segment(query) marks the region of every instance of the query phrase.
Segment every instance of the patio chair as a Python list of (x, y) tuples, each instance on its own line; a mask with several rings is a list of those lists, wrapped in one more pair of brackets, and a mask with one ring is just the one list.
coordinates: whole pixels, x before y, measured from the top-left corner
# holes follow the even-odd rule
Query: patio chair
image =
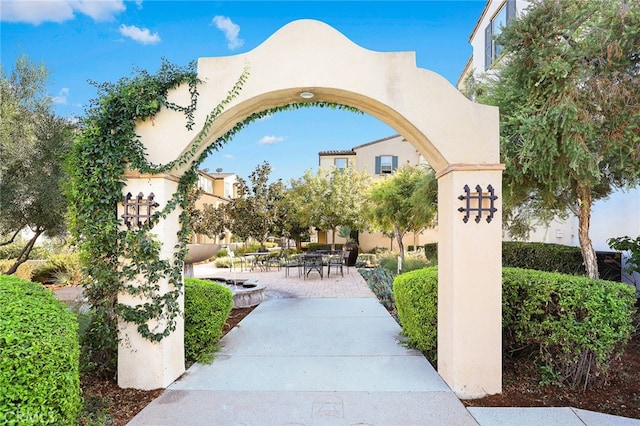
[(328, 278), (330, 276), (330, 272), (332, 267), (337, 270), (338, 268), (342, 276), (344, 276), (343, 270), (344, 260), (344, 255), (341, 253), (337, 254), (333, 254), (329, 256), (327, 264), (328, 268), (327, 270), (327, 274)]
[(288, 256), (284, 255), (283, 264), (282, 266), (285, 270), (285, 277), (289, 277), (289, 270), (293, 268), (298, 269), (298, 278), (302, 274), (304, 265), (302, 261), (299, 256)]

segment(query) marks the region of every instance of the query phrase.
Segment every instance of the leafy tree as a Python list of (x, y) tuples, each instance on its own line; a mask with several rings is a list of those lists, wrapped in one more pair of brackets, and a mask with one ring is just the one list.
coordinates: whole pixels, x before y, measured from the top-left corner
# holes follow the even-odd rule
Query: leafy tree
[(210, 204), (206, 204), (200, 209), (196, 208), (196, 202), (201, 196), (202, 190), (195, 186), (188, 192), (188, 203), (186, 209), (190, 219), (190, 223), (192, 231), (197, 234), (202, 234), (212, 238), (223, 236), (228, 227), (229, 220), (226, 205), (222, 205), (218, 207)]
[(507, 26), (498, 39), (505, 56), (495, 71), (479, 84), (479, 101), (498, 106), (501, 114), (501, 151), (506, 168), (504, 175), (505, 204), (519, 207), (511, 219), (526, 218), (532, 216), (544, 219), (569, 211), (579, 219), (579, 241), (588, 276), (598, 277), (597, 261), (589, 234), (592, 204), (597, 200), (605, 198), (618, 188), (637, 185), (640, 181), (640, 42), (640, 2), (625, 0), (535, 0), (527, 13)]
[(401, 258), (404, 259), (404, 249), (403, 238), (409, 232), (417, 233), (434, 224), (437, 212), (437, 181), (432, 169), (419, 166), (415, 167), (405, 166), (397, 170), (393, 175), (374, 184), (369, 194), (369, 205), (367, 214), (376, 229), (386, 233), (390, 233), (396, 238)]
[(25, 245), (15, 262), (5, 273), (13, 274), (20, 264), (27, 260), (37, 239), (44, 234), (50, 237), (59, 236), (66, 232), (66, 214), (67, 204), (62, 185), (68, 179), (63, 165), (72, 143), (74, 127), (68, 120), (55, 116), (51, 110), (51, 101), (44, 91), (48, 74), (44, 66), (35, 64), (25, 57), (17, 59), (14, 71), (8, 77), (3, 71), (0, 82), (0, 149), (3, 158), (0, 164), (0, 235), (8, 236), (0, 245), (5, 245), (14, 242), (20, 231), (28, 227), (33, 231), (33, 236)]
[(285, 191), (284, 198), (281, 200), (279, 209), (282, 215), (280, 226), (280, 233), (288, 240), (293, 239), (296, 245), (296, 249), (300, 250), (302, 240), (309, 238), (309, 231), (310, 225), (305, 219), (301, 210), (303, 206), (297, 204), (296, 193), (289, 188)]
[(269, 175), (272, 169), (266, 160), (249, 175), (250, 185), (242, 178), (237, 179), (238, 196), (231, 201), (226, 207), (230, 223), (229, 227), (235, 235), (245, 241), (250, 237), (260, 241), (262, 249), (268, 237), (281, 227), (281, 220), (282, 214), (280, 210), (281, 205), (280, 201), (284, 198), (285, 187), (281, 180), (269, 184)]
[(370, 184), (370, 177), (365, 171), (359, 172), (353, 167), (349, 166), (341, 170), (335, 167), (329, 170), (321, 169), (315, 174), (308, 169), (302, 178), (292, 181), (292, 198), (298, 207), (298, 213), (304, 222), (319, 229), (332, 231), (332, 249), (335, 249), (335, 237), (337, 228), (343, 226), (358, 230), (366, 227), (366, 219), (364, 215), (364, 208), (366, 197), (366, 193)]

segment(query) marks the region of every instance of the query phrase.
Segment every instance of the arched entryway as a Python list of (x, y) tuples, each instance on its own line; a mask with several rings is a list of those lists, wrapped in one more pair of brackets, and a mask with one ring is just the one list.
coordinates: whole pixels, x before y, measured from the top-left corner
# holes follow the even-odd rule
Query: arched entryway
[[(151, 162), (165, 164), (190, 150), (196, 159), (209, 144), (254, 113), (285, 105), (310, 101), (336, 103), (356, 107), (388, 124), (415, 146), (437, 172), (439, 192), (438, 372), (460, 397), (475, 397), (501, 392), (501, 176), (503, 167), (499, 162), (498, 109), (470, 102), (441, 76), (416, 66), (414, 52), (382, 53), (370, 51), (357, 46), (336, 30), (319, 21), (303, 20), (289, 23), (252, 51), (236, 56), (199, 59), (197, 71), (201, 80), (194, 128), (201, 128), (210, 112), (226, 95), (245, 69), (249, 75), (240, 93), (212, 124), (204, 143), (194, 147), (195, 135), (184, 128), (184, 115), (164, 109), (151, 120), (139, 123), (136, 130)], [(147, 389), (166, 387), (184, 371), (182, 325), (179, 321), (176, 331), (160, 342), (151, 343), (138, 334), (135, 326), (120, 323), (122, 342), (119, 347), (118, 380), (120, 386)], [(185, 163), (164, 175), (141, 175), (133, 171), (127, 174), (125, 193), (153, 193), (158, 204), (166, 203), (176, 190), (179, 178), (191, 165)], [(153, 228), (165, 248), (162, 253), (169, 258), (177, 241), (177, 211)], [(169, 100), (181, 105), (190, 103), (186, 85), (170, 93)]]

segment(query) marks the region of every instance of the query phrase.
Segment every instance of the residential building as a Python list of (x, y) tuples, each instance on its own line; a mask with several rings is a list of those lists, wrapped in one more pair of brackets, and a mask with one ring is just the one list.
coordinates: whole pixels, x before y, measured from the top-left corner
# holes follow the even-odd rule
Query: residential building
[[(237, 176), (232, 173), (222, 173), (220, 169), (214, 173), (209, 173), (207, 169), (198, 171), (198, 180), (196, 184), (198, 188), (202, 191), (200, 198), (196, 201), (196, 209), (203, 209), (206, 204), (217, 207), (228, 203), (237, 196), (236, 186)], [(192, 239), (192, 242), (198, 244), (229, 244), (231, 241), (231, 231), (226, 231), (223, 237), (210, 238), (202, 234), (195, 234)]]
[[(415, 147), (400, 135), (395, 135), (356, 146), (348, 150), (329, 150), (319, 152), (319, 168), (330, 169), (334, 166), (340, 168), (350, 166), (359, 171), (364, 171), (368, 173), (375, 179), (381, 179), (391, 175), (395, 170), (404, 165), (416, 166), (427, 163), (421, 154), (417, 151)], [(362, 250), (368, 251), (377, 247), (384, 248), (398, 248), (395, 240), (378, 232), (359, 232), (359, 245)], [(405, 247), (414, 246), (437, 241), (437, 235), (435, 229), (428, 229), (417, 235), (409, 234), (403, 240)], [(320, 243), (331, 243), (331, 236), (327, 237), (326, 232), (320, 232), (313, 238)], [(336, 237), (336, 243), (344, 243), (347, 239), (340, 237)]]
[[(495, 38), (510, 20), (526, 12), (531, 3), (526, 0), (488, 0), (483, 11), (468, 39), (472, 47), (472, 54), (457, 83), (458, 90), (468, 93), (468, 83), (473, 80), (469, 77), (493, 72), (496, 61), (500, 60), (502, 52), (500, 46), (496, 43)], [(611, 237), (628, 236), (634, 238), (640, 235), (640, 187), (616, 191), (609, 198), (595, 202), (592, 209), (590, 235), (595, 250), (603, 252), (612, 251), (606, 241)], [(557, 218), (548, 226), (538, 225), (529, 237), (531, 241), (554, 243), (579, 247), (578, 232), (578, 219), (571, 214), (567, 220)], [(623, 280), (635, 284), (640, 292), (640, 276), (632, 277), (623, 275)], [(510, 240), (509, 234), (505, 234), (505, 240)]]

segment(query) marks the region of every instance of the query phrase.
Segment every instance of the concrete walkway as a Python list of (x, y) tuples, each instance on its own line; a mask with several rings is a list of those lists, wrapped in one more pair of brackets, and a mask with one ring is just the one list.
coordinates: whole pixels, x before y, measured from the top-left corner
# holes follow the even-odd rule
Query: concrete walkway
[(130, 425), (352, 425), (519, 425), (640, 425), (640, 421), (569, 408), (465, 408), (422, 355), (402, 345), (399, 326), (380, 304), (356, 271), (322, 279), (317, 274), (304, 281), (296, 276), (285, 278), (283, 271), (234, 273), (213, 269), (208, 265), (196, 265), (195, 276), (212, 276), (252, 278), (268, 287), (267, 299), (220, 341), (221, 350), (211, 365), (195, 364), (131, 421)]

